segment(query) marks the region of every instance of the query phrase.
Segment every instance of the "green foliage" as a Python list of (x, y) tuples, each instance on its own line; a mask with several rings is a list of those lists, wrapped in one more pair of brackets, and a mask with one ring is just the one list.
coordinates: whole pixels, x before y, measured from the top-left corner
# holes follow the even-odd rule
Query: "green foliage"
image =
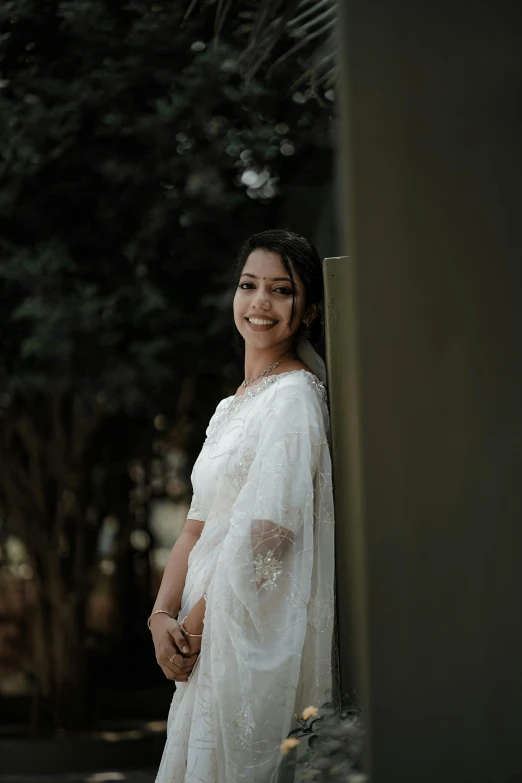
[(217, 47), (208, 44), (212, 36), (212, 16), (201, 11), (183, 22), (184, 3), (166, 5), (108, 0), (20, 0), (4, 3), (0, 11), (1, 56), (0, 123), (0, 280), (5, 304), (0, 314), (0, 326), (7, 339), (0, 360), (3, 391), (66, 385), (91, 398), (102, 389), (127, 407), (143, 403), (187, 372), (221, 372), (219, 368), (231, 358), (227, 339), (230, 316), (211, 303), (225, 292), (232, 255), (247, 234), (277, 221), (277, 181), (287, 166), (285, 149), (303, 159), (316, 149), (328, 148), (329, 110), (304, 111), (291, 97), (257, 81), (245, 85), (236, 71), (240, 40), (234, 30)]
[(154, 438), (153, 417), (160, 413), (172, 424), (171, 445), (189, 453), (220, 392), (219, 385), (235, 376), (231, 346), (231, 272), (237, 247), (249, 234), (278, 224), (280, 186), (328, 178), (331, 108), (303, 103), (304, 98), (256, 80), (244, 83), (236, 65), (245, 40), (242, 29), (229, 29), (216, 47), (213, 43), (213, 15), (204, 5), (184, 22), (185, 3), (147, 3), (136, 0), (6, 0), (0, 7), (0, 354), (0, 511), (11, 529), (25, 542), (35, 571), (39, 610), (32, 625), (38, 638), (36, 674), (38, 702), (33, 714), (42, 728), (72, 727), (85, 719), (85, 608), (91, 585), (99, 529), (106, 514), (118, 515), (127, 534), (132, 527), (127, 470), (132, 458), (148, 459)]

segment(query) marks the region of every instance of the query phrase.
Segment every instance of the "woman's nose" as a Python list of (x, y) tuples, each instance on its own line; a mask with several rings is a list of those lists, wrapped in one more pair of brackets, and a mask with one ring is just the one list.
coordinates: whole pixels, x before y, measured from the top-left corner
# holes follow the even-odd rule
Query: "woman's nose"
[(262, 289), (258, 289), (254, 298), (254, 305), (262, 309), (270, 309), (270, 302), (268, 297), (266, 293)]

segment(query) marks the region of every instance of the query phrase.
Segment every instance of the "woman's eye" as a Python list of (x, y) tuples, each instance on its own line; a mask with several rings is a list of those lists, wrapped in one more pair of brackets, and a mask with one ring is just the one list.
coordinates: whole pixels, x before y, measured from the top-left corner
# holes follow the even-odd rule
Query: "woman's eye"
[[(292, 289), (287, 287), (277, 287), (274, 291), (275, 293), (279, 293), (287, 296), (292, 294)], [(239, 289), (246, 290), (250, 290), (255, 289), (255, 285), (250, 282), (244, 282), (239, 284)]]

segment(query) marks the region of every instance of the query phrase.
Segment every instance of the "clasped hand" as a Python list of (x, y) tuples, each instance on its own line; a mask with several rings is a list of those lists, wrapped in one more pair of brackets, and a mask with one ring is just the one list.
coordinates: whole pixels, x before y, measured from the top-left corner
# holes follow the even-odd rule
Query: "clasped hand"
[(151, 629), (157, 662), (167, 678), (179, 682), (187, 682), (198, 657), (201, 647), (201, 637), (192, 636), (187, 638), (183, 635), (178, 621), (169, 617), (165, 614), (157, 614), (151, 620)]

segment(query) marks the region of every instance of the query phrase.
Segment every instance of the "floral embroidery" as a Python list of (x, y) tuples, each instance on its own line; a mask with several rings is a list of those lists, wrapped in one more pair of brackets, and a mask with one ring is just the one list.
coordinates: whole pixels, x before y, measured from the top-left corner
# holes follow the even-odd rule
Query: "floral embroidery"
[(311, 599), (308, 605), (308, 624), (313, 627), (316, 631), (327, 630), (333, 626), (332, 619), (333, 621), (332, 603), (330, 599), (322, 599), (316, 595), (315, 597)]
[(243, 449), (240, 453), (238, 458), (227, 473), (230, 480), (239, 491), (243, 486), (248, 476), (249, 471), (255, 456), (255, 451), (251, 449)]
[(231, 722), (232, 727), (235, 732), (242, 747), (246, 747), (252, 741), (255, 724), (252, 711), (250, 705), (243, 705), (243, 708), (238, 710)]
[(261, 587), (271, 591), (276, 585), (277, 578), (281, 574), (283, 569), (281, 563), (274, 554), (274, 550), (270, 550), (264, 555), (259, 554), (253, 561), (255, 575), (251, 581), (262, 582)]

